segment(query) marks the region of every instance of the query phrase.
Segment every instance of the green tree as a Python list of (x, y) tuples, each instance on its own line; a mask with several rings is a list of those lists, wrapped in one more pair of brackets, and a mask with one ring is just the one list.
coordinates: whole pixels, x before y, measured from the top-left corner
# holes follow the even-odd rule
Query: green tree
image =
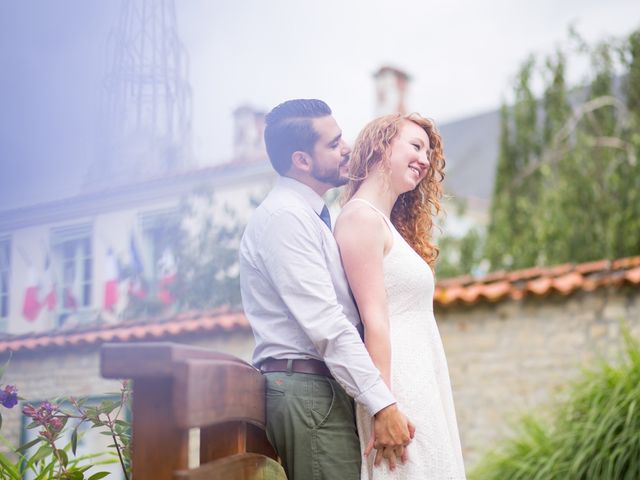
[[(223, 307), (238, 308), (241, 304), (239, 282), (238, 249), (245, 223), (239, 219), (236, 210), (226, 204), (220, 206), (213, 191), (204, 186), (181, 199), (177, 221), (167, 223), (162, 230), (162, 243), (170, 247), (174, 255), (175, 271), (174, 280), (166, 288), (174, 300), (168, 304), (162, 302), (158, 294), (161, 285), (154, 285), (147, 279), (143, 279), (148, 294), (143, 297), (130, 296), (128, 305), (123, 315), (127, 318), (145, 317), (188, 310), (202, 310)], [(257, 199), (251, 197), (250, 204), (254, 206), (258, 203)]]
[[(571, 202), (567, 202), (567, 192), (572, 191), (574, 187), (570, 171), (576, 163), (573, 157), (573, 147), (567, 144), (564, 130), (571, 116), (571, 111), (565, 79), (566, 63), (566, 55), (559, 49), (554, 55), (547, 58), (543, 74), (545, 78), (545, 88), (543, 98), (544, 119), (543, 124), (543, 148), (549, 161), (540, 163), (539, 172), (542, 179), (541, 197), (535, 220), (536, 228), (535, 248), (538, 252), (537, 263), (555, 262), (557, 258), (568, 258), (571, 254), (572, 239), (567, 231), (567, 225), (571, 225)], [(521, 175), (522, 181), (526, 181), (526, 175)], [(557, 159), (562, 158), (562, 163)]]
[(182, 215), (183, 221), (181, 225), (176, 258), (177, 270), (177, 280), (175, 286), (176, 296), (179, 300), (179, 308), (184, 310), (213, 308), (223, 306), (238, 307), (241, 303), (239, 283), (238, 250), (241, 236), (244, 229), (244, 223), (238, 220), (237, 212), (227, 205), (218, 206), (213, 190), (202, 189), (182, 201)]
[(448, 235), (442, 236), (437, 243), (440, 249), (440, 254), (437, 265), (437, 278), (441, 279), (479, 273), (484, 273), (483, 269), (483, 239), (482, 232), (476, 228), (472, 228), (466, 234), (459, 238)]
[[(487, 243), (487, 257), (493, 267), (503, 267), (518, 268), (535, 262), (535, 253), (529, 246), (536, 233), (530, 218), (535, 214), (533, 207), (539, 196), (540, 186), (540, 173), (536, 171), (532, 172), (526, 182), (516, 182), (519, 172), (527, 171), (540, 154), (540, 133), (538, 129), (538, 103), (531, 89), (531, 83), (535, 65), (535, 57), (528, 57), (518, 72), (514, 86), (514, 106), (510, 109), (503, 105), (501, 109), (501, 130), (499, 156), (491, 213), (492, 220), (488, 230)], [(505, 249), (504, 245), (509, 245), (510, 249)]]
[(623, 86), (628, 114), (628, 122), (624, 135), (626, 142), (626, 157), (620, 166), (621, 189), (625, 194), (621, 201), (622, 205), (619, 225), (621, 230), (617, 247), (623, 255), (629, 252), (640, 252), (640, 164), (638, 160), (640, 156), (640, 29), (629, 35), (626, 47), (622, 49), (623, 62), (627, 72)]
[[(568, 94), (565, 80), (566, 60), (569, 56), (560, 50), (545, 61), (545, 68), (540, 71), (545, 93), (540, 101), (535, 100), (529, 87), (533, 74), (533, 60), (529, 59), (520, 70), (514, 88), (514, 105), (510, 108), (502, 107), (499, 158), (485, 253), (493, 268), (516, 267), (623, 257), (640, 253), (640, 172), (637, 160), (640, 141), (637, 133), (640, 86), (638, 32), (623, 42), (608, 40), (590, 48), (580, 40), (580, 47), (572, 55), (588, 55), (593, 75), (587, 85)], [(616, 98), (614, 90), (615, 72), (621, 71), (624, 82), (624, 99)], [(622, 62), (615, 62), (615, 51), (621, 52)], [(575, 106), (570, 107), (569, 97)]]
[(515, 214), (515, 205), (511, 200), (511, 185), (518, 171), (515, 150), (512, 145), (511, 136), (510, 117), (507, 105), (503, 103), (500, 110), (500, 133), (498, 158), (491, 209), (491, 220), (488, 227), (486, 247), (486, 256), (494, 268), (510, 263), (508, 258), (509, 252), (504, 250), (504, 246), (513, 244), (514, 231), (511, 227), (510, 220)]

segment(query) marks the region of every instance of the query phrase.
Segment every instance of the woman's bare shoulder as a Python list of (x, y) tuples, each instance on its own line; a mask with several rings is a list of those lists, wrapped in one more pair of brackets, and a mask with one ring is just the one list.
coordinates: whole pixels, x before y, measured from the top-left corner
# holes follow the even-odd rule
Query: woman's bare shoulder
[(368, 231), (380, 228), (381, 225), (384, 226), (384, 220), (380, 213), (365, 204), (361, 204), (354, 202), (350, 202), (345, 205), (337, 218), (334, 230), (334, 233), (339, 230), (359, 231), (364, 230)]
[(366, 204), (353, 202), (348, 204), (344, 207), (337, 220), (334, 229), (334, 235), (338, 244), (341, 249), (348, 248), (351, 250), (355, 249), (362, 252), (371, 252), (379, 249), (386, 255), (392, 243), (392, 239), (384, 219), (381, 214)]

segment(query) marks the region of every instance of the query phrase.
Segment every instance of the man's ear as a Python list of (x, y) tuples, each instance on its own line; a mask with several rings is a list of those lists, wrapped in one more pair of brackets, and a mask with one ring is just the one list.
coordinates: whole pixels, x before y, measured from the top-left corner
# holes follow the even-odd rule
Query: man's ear
[(303, 151), (295, 151), (292, 155), (292, 167), (296, 170), (304, 172), (307, 172), (311, 170), (312, 166), (311, 158), (309, 154)]

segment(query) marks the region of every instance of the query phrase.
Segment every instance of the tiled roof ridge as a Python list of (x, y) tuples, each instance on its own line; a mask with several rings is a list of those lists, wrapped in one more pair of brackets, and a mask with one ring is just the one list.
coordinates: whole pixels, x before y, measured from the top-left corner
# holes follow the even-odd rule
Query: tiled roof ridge
[(248, 322), (244, 314), (241, 310), (225, 307), (219, 309), (202, 312), (182, 312), (176, 315), (138, 320), (127, 320), (114, 324), (98, 324), (78, 326), (70, 329), (59, 329), (51, 331), (11, 336), (0, 338), (0, 355), (9, 351), (30, 350), (35, 350), (43, 348), (90, 345), (108, 342), (116, 342), (156, 340), (164, 337), (191, 334), (206, 331), (232, 331), (249, 328)]
[(518, 300), (528, 296), (546, 296), (552, 294), (568, 295), (578, 290), (591, 291), (604, 286), (625, 284), (640, 285), (640, 255), (613, 260), (602, 260), (580, 263), (568, 263), (546, 267), (533, 267), (509, 272), (505, 271), (492, 272), (481, 277), (464, 276), (444, 280), (437, 283), (434, 300), (437, 305), (444, 307), (454, 304), (474, 304), (480, 301), (496, 302), (509, 298)]

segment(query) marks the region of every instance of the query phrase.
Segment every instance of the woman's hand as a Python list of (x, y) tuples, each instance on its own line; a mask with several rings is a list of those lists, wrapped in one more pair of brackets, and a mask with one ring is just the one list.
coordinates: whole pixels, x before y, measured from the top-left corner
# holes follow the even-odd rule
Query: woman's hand
[(397, 405), (393, 404), (380, 411), (372, 420), (371, 437), (364, 451), (364, 455), (365, 459), (375, 447), (376, 451), (374, 465), (378, 467), (384, 458), (388, 461), (390, 469), (394, 470), (398, 462), (405, 463), (408, 458), (408, 454), (406, 448), (415, 436), (415, 426), (398, 410)]

